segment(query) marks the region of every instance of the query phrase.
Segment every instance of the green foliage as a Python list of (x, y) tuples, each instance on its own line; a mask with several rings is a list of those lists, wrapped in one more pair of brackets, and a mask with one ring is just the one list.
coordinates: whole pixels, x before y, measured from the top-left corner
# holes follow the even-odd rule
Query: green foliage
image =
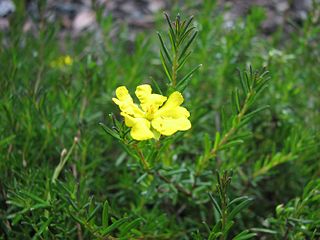
[[(123, 24), (116, 27), (113, 18), (104, 18), (98, 9), (98, 23), (103, 33), (99, 42), (89, 33), (84, 33), (75, 41), (71, 35), (57, 41), (60, 30), (59, 24), (48, 21), (43, 14), (39, 14), (37, 34), (22, 32), (27, 15), (24, 3), (17, 3), (17, 17), (10, 19), (10, 30), (1, 32), (0, 78), (0, 239), (267, 239), (319, 239), (320, 223), (319, 195), (320, 123), (319, 73), (317, 64), (320, 60), (319, 37), (319, 6), (315, 5), (305, 21), (290, 32), (286, 32), (281, 28), (267, 37), (259, 30), (266, 14), (263, 8), (252, 8), (244, 19), (240, 18), (230, 27), (225, 26), (223, 10), (215, 5), (215, 1), (207, 0), (195, 6), (193, 1), (185, 1), (184, 9), (176, 5), (178, 10), (188, 9), (172, 21), (167, 13), (156, 24), (166, 35), (151, 29), (137, 33), (134, 41), (128, 41), (131, 29)], [(183, 104), (191, 113), (192, 129), (156, 140), (140, 141), (133, 140), (112, 99), (116, 86), (125, 85), (131, 92), (138, 84), (150, 83), (156, 93), (167, 95), (176, 90), (182, 91), (185, 100)], [(73, 59), (72, 64), (56, 64), (68, 54)], [(40, 12), (45, 9), (45, 0), (38, 5)]]
[(276, 207), (276, 216), (268, 218), (267, 221), (271, 226), (274, 231), (275, 237), (277, 239), (318, 239), (320, 236), (319, 228), (320, 214), (319, 210), (320, 196), (320, 183), (319, 179), (309, 182), (305, 187), (301, 196), (291, 200), (286, 204), (281, 204)]
[(192, 26), (193, 16), (186, 20), (181, 21), (180, 15), (178, 14), (173, 24), (170, 18), (165, 12), (165, 15), (169, 28), (168, 34), (170, 42), (170, 50), (167, 46), (160, 33), (158, 35), (160, 42), (160, 57), (162, 64), (164, 70), (169, 80), (170, 84), (169, 86), (179, 91), (183, 91), (187, 86), (192, 76), (201, 66), (201, 64), (194, 68), (188, 73), (184, 76), (180, 77), (179, 78), (178, 73), (182, 68), (187, 61), (191, 54), (190, 46), (194, 41), (198, 35), (198, 31), (196, 31), (194, 26)]
[[(252, 200), (245, 196), (239, 197), (234, 199), (230, 201), (228, 194), (228, 190), (230, 186), (231, 181), (232, 173), (225, 171), (222, 176), (217, 172), (217, 190), (220, 201), (220, 205), (210, 193), (210, 197), (214, 207), (218, 214), (217, 215), (216, 223), (212, 229), (208, 227), (210, 230), (208, 240), (220, 239), (222, 240), (227, 238), (228, 235), (235, 222), (234, 219), (236, 215), (249, 206)], [(252, 233), (248, 230), (244, 230), (238, 234), (233, 238), (234, 240), (245, 239), (249, 239), (257, 235)]]

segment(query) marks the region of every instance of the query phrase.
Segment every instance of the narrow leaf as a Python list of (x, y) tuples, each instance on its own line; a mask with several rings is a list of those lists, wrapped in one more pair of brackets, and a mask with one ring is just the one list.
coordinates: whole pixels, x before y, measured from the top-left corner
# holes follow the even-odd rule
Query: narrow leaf
[(182, 90), (187, 86), (188, 82), (188, 81), (194, 72), (198, 70), (201, 66), (202, 68), (202, 64), (199, 65), (189, 72), (183, 79), (179, 81), (177, 85), (177, 89)]
[(87, 219), (87, 223), (88, 222), (93, 219), (98, 210), (100, 209), (101, 205), (100, 204), (96, 206), (93, 211), (92, 211)]
[(232, 147), (239, 144), (242, 144), (244, 141), (240, 139), (236, 140), (230, 141), (228, 143), (224, 144), (221, 146), (220, 146), (219, 150), (224, 150)]
[(164, 59), (162, 51), (160, 51), (160, 57), (162, 64), (163, 67), (168, 78), (170, 82), (172, 82), (172, 78), (168, 68), (166, 64), (165, 59)]
[(11, 135), (1, 140), (0, 141), (0, 146), (4, 145), (11, 142), (16, 136), (17, 135)]
[(44, 200), (37, 196), (32, 193), (25, 191), (21, 190), (23, 191), (20, 191), (20, 193), (30, 198), (39, 203), (46, 204), (48, 205), (48, 203)]
[(248, 207), (251, 204), (252, 200), (253, 199), (248, 198), (250, 199), (245, 200), (235, 207), (230, 213), (228, 217), (228, 220), (232, 220), (236, 215), (244, 209)]
[(185, 35), (184, 34), (188, 29), (193, 20), (193, 18), (195, 17), (191, 16), (185, 25), (182, 31), (181, 32), (181, 36)]
[(178, 59), (181, 60), (179, 59), (183, 58), (184, 55), (193, 41), (194, 41), (198, 33), (196, 30), (194, 33), (186, 44), (181, 53)]
[(118, 228), (123, 224), (128, 221), (128, 219), (130, 218), (126, 217), (115, 221), (113, 224), (108, 227), (104, 228), (100, 230), (101, 235), (105, 236), (109, 234), (113, 231)]
[(104, 227), (108, 227), (109, 215), (109, 204), (107, 200), (106, 200), (103, 205), (102, 218), (102, 226)]
[(220, 216), (221, 218), (222, 216), (222, 211), (219, 205), (210, 192), (209, 195), (213, 204), (215, 208), (218, 212)]
[(245, 230), (243, 231), (239, 234), (234, 237), (233, 240), (243, 240), (250, 239), (258, 235), (255, 233), (250, 233), (249, 230)]
[(108, 127), (104, 124), (103, 123), (99, 123), (99, 125), (103, 128), (106, 133), (115, 138), (119, 140), (121, 140), (121, 139), (117, 133)]
[(231, 208), (229, 207), (236, 203), (243, 200), (248, 199), (248, 197), (246, 196), (242, 196), (237, 198), (236, 198), (231, 201), (228, 205), (228, 206), (226, 207)]
[(152, 82), (156, 88), (157, 92), (162, 95), (164, 95), (161, 89), (156, 81), (152, 78), (151, 79)]
[(183, 43), (190, 33), (195, 29), (197, 28), (194, 27), (192, 27), (186, 31), (184, 35), (182, 35), (180, 40), (179, 41), (179, 45)]
[(162, 49), (165, 54), (165, 55), (172, 66), (172, 60), (167, 48), (164, 42), (160, 33), (159, 32), (157, 33), (162, 47)]
[(181, 61), (179, 64), (178, 69), (177, 67), (177, 71), (178, 71), (183, 67), (186, 62), (186, 61), (191, 54), (191, 50), (190, 53), (189, 51)]
[(138, 218), (134, 220), (126, 225), (121, 231), (121, 236), (123, 237), (131, 231), (131, 229), (135, 228), (142, 220), (142, 218)]

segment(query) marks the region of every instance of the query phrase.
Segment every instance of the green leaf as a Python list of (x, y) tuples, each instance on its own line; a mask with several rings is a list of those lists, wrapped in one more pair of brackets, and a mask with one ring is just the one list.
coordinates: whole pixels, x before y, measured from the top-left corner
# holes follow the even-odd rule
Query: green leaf
[(180, 91), (183, 91), (188, 84), (189, 82), (189, 80), (194, 72), (197, 71), (201, 66), (202, 68), (202, 64), (199, 65), (189, 72), (183, 79), (179, 81), (177, 85), (177, 89)]
[(211, 231), (210, 227), (208, 225), (204, 220), (202, 223), (205, 227), (208, 233), (212, 232)]
[(118, 133), (117, 133), (113, 130), (108, 127), (104, 124), (103, 123), (99, 123), (99, 125), (103, 128), (106, 133), (115, 138), (119, 140), (121, 140), (121, 139)]
[(223, 232), (223, 235), (226, 236), (227, 236), (229, 231), (232, 227), (234, 225), (234, 221), (227, 221), (225, 228)]
[(32, 193), (22, 190), (21, 189), (20, 193), (32, 199), (37, 202), (42, 204), (49, 205), (48, 202), (35, 195)]
[(41, 226), (37, 232), (32, 239), (39, 239), (37, 238), (41, 236), (43, 232), (47, 231), (47, 229), (49, 225), (53, 219), (54, 218), (48, 218), (47, 221), (42, 223)]
[(158, 83), (152, 78), (151, 79), (151, 80), (153, 84), (156, 88), (158, 93), (162, 95), (164, 95)]
[(5, 138), (0, 141), (0, 146), (4, 145), (11, 142), (16, 136), (17, 135), (12, 134), (14, 135), (11, 135)]
[(234, 109), (237, 115), (241, 110), (241, 107), (239, 95), (239, 91), (237, 88), (233, 91), (232, 92), (232, 104)]
[(80, 210), (76, 203), (69, 197), (67, 197), (67, 200), (75, 211), (79, 211)]
[(243, 240), (252, 238), (258, 235), (255, 233), (250, 233), (250, 231), (249, 230), (245, 230), (243, 231), (234, 237), (233, 240)]
[(229, 202), (228, 206), (226, 207), (229, 208), (234, 204), (240, 201), (248, 199), (250, 199), (246, 196), (243, 196), (236, 198)]
[(91, 222), (89, 221), (93, 220), (94, 217), (98, 210), (100, 209), (101, 205), (100, 204), (96, 206), (90, 213), (89, 217), (87, 218), (87, 222)]
[(217, 131), (215, 135), (215, 138), (214, 145), (213, 149), (217, 149), (220, 142), (220, 140), (221, 136), (219, 131)]
[(69, 215), (77, 222), (84, 226), (85, 225), (85, 221), (80, 218), (77, 216), (76, 216), (73, 214), (68, 210), (69, 211)]
[(186, 62), (186, 61), (191, 54), (191, 51), (187, 53), (183, 59), (179, 62), (179, 67), (178, 65), (177, 71), (178, 71), (183, 67)]
[(157, 33), (162, 47), (163, 53), (164, 51), (165, 55), (167, 58), (170, 64), (172, 65), (172, 60), (167, 48), (164, 42), (160, 33), (159, 32)]
[(244, 209), (246, 208), (252, 203), (253, 199), (249, 198), (245, 200), (238, 205), (230, 212), (228, 216), (228, 220), (230, 221), (240, 212)]
[(139, 183), (143, 180), (148, 176), (148, 173), (147, 172), (143, 174), (135, 181), (138, 183)]
[(224, 234), (221, 232), (213, 232), (211, 233), (210, 234), (208, 240), (216, 240), (221, 236)]
[(33, 205), (30, 209), (30, 211), (33, 211), (39, 209), (46, 209), (50, 207), (51, 205), (48, 203), (40, 203)]
[(244, 141), (241, 139), (236, 139), (238, 140), (234, 140), (227, 142), (229, 143), (224, 144), (221, 146), (220, 146), (219, 150), (225, 150), (232, 147), (243, 143)]
[(215, 208), (218, 212), (220, 216), (221, 218), (222, 216), (222, 211), (219, 205), (215, 199), (210, 192), (209, 195), (213, 204)]
[(179, 60), (184, 57), (184, 55), (187, 51), (190, 46), (195, 39), (198, 33), (196, 30), (194, 33), (186, 44), (182, 50), (180, 55), (178, 59)]
[(268, 87), (268, 84), (264, 84), (255, 89), (255, 93), (256, 91), (255, 95), (256, 97), (260, 95), (264, 90), (265, 89)]
[(187, 172), (188, 170), (184, 168), (179, 169), (173, 170), (172, 170), (164, 173), (165, 176), (169, 176), (176, 175), (178, 174)]
[(244, 81), (243, 72), (242, 74), (241, 70), (238, 69), (240, 80), (240, 82), (244, 95), (248, 95), (247, 94), (249, 91), (249, 89), (245, 80)]
[(106, 200), (103, 205), (102, 218), (102, 226), (104, 227), (108, 227), (109, 217), (109, 204), (107, 200)]
[(169, 70), (164, 58), (162, 51), (160, 49), (160, 59), (163, 67), (168, 78), (171, 83), (172, 81), (172, 77)]
[(239, 125), (239, 127), (246, 125), (254, 116), (260, 112), (261, 112), (269, 108), (271, 106), (267, 105), (265, 106), (264, 106), (257, 108), (257, 109), (250, 112), (244, 115), (244, 116), (241, 121)]
[(169, 27), (170, 32), (174, 35), (174, 29), (173, 29), (171, 21), (169, 15), (166, 13), (164, 13), (166, 19)]
[(138, 225), (142, 220), (142, 218), (136, 218), (136, 219), (129, 223), (122, 229), (121, 230), (121, 235), (119, 236), (123, 237), (127, 235), (131, 230), (137, 226), (138, 226)]
[(187, 21), (185, 25), (181, 31), (181, 36), (183, 36), (188, 29), (193, 20), (194, 16), (191, 16), (188, 21)]
[(183, 43), (185, 40), (194, 29), (197, 29), (194, 27), (192, 27), (186, 31), (184, 35), (183, 34), (179, 40), (179, 44)]
[(174, 50), (175, 52), (176, 48), (176, 37), (174, 29), (173, 29), (171, 21), (168, 14), (166, 13), (164, 13), (166, 19), (169, 27), (169, 36), (172, 46), (172, 47)]
[(244, 72), (244, 80), (246, 87), (248, 90), (249, 93), (251, 90), (251, 82), (247, 72)]
[[(218, 221), (217, 222), (214, 227), (213, 227), (209, 236), (209, 240), (210, 238), (210, 236), (219, 236), (223, 233), (221, 231), (222, 223), (221, 219)], [(211, 238), (214, 239), (216, 238)], [(214, 235), (215, 234), (217, 235)]]
[(249, 230), (256, 232), (266, 233), (271, 234), (278, 234), (278, 232), (276, 231), (264, 228), (252, 228)]
[(210, 153), (210, 151), (212, 147), (212, 143), (210, 139), (210, 137), (208, 133), (205, 133), (204, 136), (204, 153), (205, 155), (209, 155)]
[(123, 224), (129, 220), (129, 217), (124, 217), (126, 218), (122, 218), (118, 220), (117, 220), (110, 225), (110, 226), (102, 228), (100, 231), (101, 235), (105, 236), (109, 234), (113, 231), (118, 228)]

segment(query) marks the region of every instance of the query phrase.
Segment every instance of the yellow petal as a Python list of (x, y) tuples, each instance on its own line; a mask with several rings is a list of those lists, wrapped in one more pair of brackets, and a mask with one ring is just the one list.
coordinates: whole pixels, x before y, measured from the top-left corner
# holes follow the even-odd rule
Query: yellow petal
[[(175, 92), (171, 94), (165, 104), (157, 111), (156, 115), (161, 115), (168, 111), (175, 109), (182, 104), (184, 100), (182, 95), (180, 92), (176, 91)], [(183, 116), (184, 115), (188, 115), (185, 110), (182, 110), (180, 109), (181, 112), (184, 112)]]
[(161, 117), (166, 118), (171, 118), (175, 119), (180, 118), (188, 118), (190, 115), (189, 111), (185, 108), (180, 106), (183, 102), (184, 100), (182, 94), (177, 91), (170, 95), (167, 101), (164, 105), (164, 106), (159, 109), (154, 115), (155, 118)]
[(125, 86), (121, 86), (116, 89), (116, 94), (117, 98), (121, 101), (124, 101), (133, 102), (132, 98), (129, 93), (126, 87)]
[(178, 106), (177, 107), (169, 108), (162, 108), (156, 112), (155, 117), (156, 118), (160, 117), (165, 118), (170, 118), (174, 119), (183, 118), (188, 118), (190, 115), (189, 111), (186, 108)]
[(136, 118), (132, 117), (127, 114), (122, 112), (121, 114), (123, 117), (124, 115), (126, 127), (127, 126), (132, 128), (130, 132), (131, 135), (133, 139), (138, 140), (140, 141), (149, 139), (154, 138), (154, 135), (150, 129), (150, 123), (147, 119), (143, 118)]
[(145, 112), (150, 111), (156, 111), (167, 99), (166, 97), (158, 94), (152, 94), (152, 89), (150, 85), (146, 84), (145, 84), (137, 87), (135, 93), (139, 100), (141, 104), (140, 104), (142, 108)]
[(162, 134), (168, 136), (173, 134), (178, 131), (183, 131), (187, 130), (191, 128), (191, 124), (189, 120), (186, 118), (176, 118), (178, 119), (166, 118), (159, 117), (153, 120), (152, 121), (152, 127)]
[(166, 103), (165, 104), (166, 107), (172, 107), (179, 106), (183, 103), (184, 99), (181, 93), (177, 91), (176, 91), (172, 93), (169, 97)]
[(143, 104), (147, 102), (148, 102), (150, 96), (152, 92), (152, 90), (151, 86), (147, 84), (145, 84), (137, 86), (135, 93), (141, 103)]
[(133, 100), (125, 86), (121, 86), (116, 89), (116, 94), (117, 98), (112, 98), (113, 102), (115, 102), (119, 107), (122, 112), (129, 114), (136, 117), (140, 117), (144, 116), (144, 114), (140, 108), (135, 104), (134, 105)]

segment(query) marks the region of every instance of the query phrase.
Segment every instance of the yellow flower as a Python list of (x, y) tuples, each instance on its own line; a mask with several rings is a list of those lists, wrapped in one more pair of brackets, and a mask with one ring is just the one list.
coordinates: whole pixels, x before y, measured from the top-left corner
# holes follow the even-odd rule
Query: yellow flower
[(131, 127), (131, 135), (134, 140), (145, 140), (153, 138), (158, 139), (161, 134), (167, 136), (171, 135), (179, 131), (184, 131), (191, 128), (191, 124), (188, 118), (190, 114), (186, 108), (180, 106), (184, 100), (182, 94), (177, 91), (173, 92), (168, 98), (158, 94), (153, 94), (151, 86), (147, 84), (137, 86), (135, 93), (140, 102), (140, 106), (134, 103), (133, 100), (125, 86), (121, 86), (116, 89), (116, 98), (111, 99), (120, 107), (122, 117), (124, 117), (126, 126)]
[(73, 64), (73, 60), (70, 55), (64, 55), (66, 56), (62, 56), (54, 60), (50, 63), (50, 66), (54, 68), (64, 68), (65, 66), (69, 66)]
[(67, 65), (72, 65), (73, 61), (73, 59), (68, 55), (64, 57), (63, 60), (64, 64)]

